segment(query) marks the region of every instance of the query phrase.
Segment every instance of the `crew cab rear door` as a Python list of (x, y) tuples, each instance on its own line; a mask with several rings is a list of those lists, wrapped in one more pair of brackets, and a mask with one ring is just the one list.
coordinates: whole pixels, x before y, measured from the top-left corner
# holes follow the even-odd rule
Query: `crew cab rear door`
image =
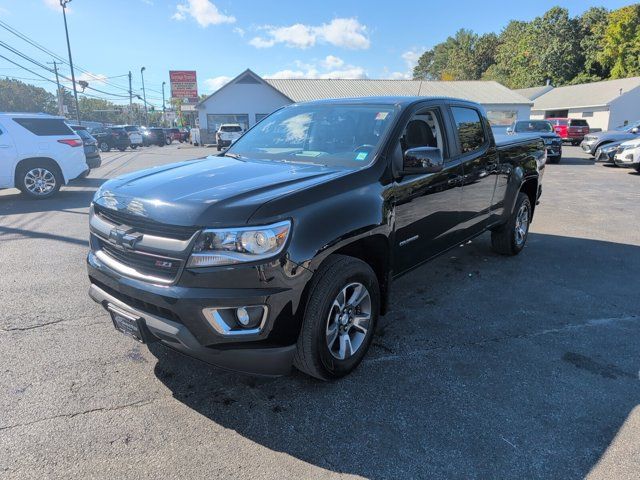
[(482, 112), (469, 104), (460, 104), (452, 103), (449, 110), (456, 140), (455, 151), (452, 158), (460, 162), (463, 170), (462, 203), (460, 223), (459, 227), (463, 232), (465, 238), (472, 236), (480, 232), (487, 226), (499, 168), (499, 157), (491, 129), (486, 118)]

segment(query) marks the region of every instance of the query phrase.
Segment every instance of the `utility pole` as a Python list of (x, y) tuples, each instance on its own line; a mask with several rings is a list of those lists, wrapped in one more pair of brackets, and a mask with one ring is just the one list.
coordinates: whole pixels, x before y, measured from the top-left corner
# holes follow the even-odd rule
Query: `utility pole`
[(147, 108), (146, 95), (144, 81), (144, 76), (143, 72), (147, 69), (143, 66), (141, 69), (142, 84), (143, 94), (143, 100), (145, 112), (145, 122), (148, 127), (148, 112)]
[(130, 110), (129, 115), (131, 124), (135, 124), (132, 103), (132, 76), (131, 71), (128, 72), (129, 90)]
[(165, 110), (166, 112), (165, 105), (165, 86), (166, 82), (164, 80), (162, 83), (162, 99), (163, 97), (162, 110), (163, 114), (162, 115), (163, 127), (166, 127), (166, 119)]
[(66, 15), (66, 5), (72, 0), (60, 0), (61, 8), (62, 6), (64, 22), (66, 38), (68, 49), (69, 62), (71, 71), (72, 82), (75, 101), (76, 111), (76, 117), (79, 126), (81, 124), (80, 113), (76, 84), (73, 64), (70, 44), (67, 24)]
[(59, 81), (59, 77), (58, 73), (57, 64), (55, 60), (51, 63), (53, 63), (56, 80), (57, 88), (57, 97), (58, 109), (58, 113), (60, 116), (64, 116), (64, 110), (62, 92), (62, 88)]

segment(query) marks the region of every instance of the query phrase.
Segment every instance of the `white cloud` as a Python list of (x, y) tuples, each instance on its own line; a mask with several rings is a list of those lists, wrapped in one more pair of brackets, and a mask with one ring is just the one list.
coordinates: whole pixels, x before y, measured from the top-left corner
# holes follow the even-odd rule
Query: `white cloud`
[(236, 17), (226, 15), (220, 12), (216, 6), (209, 0), (186, 0), (186, 3), (177, 4), (175, 12), (171, 18), (178, 21), (183, 21), (189, 16), (193, 18), (202, 27), (206, 27), (210, 25), (216, 25), (226, 23), (235, 23)]
[(289, 69), (281, 70), (266, 76), (267, 78), (282, 79), (299, 78), (322, 79), (358, 79), (367, 78), (366, 71), (361, 67), (347, 64), (340, 58), (329, 54), (326, 58), (319, 62), (319, 65), (296, 62), (297, 70)]
[(219, 76), (204, 80), (205, 89), (210, 92), (214, 92), (229, 82), (233, 78), (228, 76)]
[(285, 27), (265, 26), (260, 28), (266, 32), (266, 36), (256, 36), (248, 43), (257, 48), (268, 48), (278, 44), (283, 44), (289, 47), (304, 49), (311, 47), (318, 43), (327, 43), (332, 45), (349, 49), (367, 49), (371, 45), (367, 33), (367, 27), (354, 18), (335, 18), (330, 23), (317, 26), (306, 25), (300, 23)]
[(147, 5), (151, 6), (155, 5), (154, 4), (153, 0), (140, 0)]
[(83, 80), (88, 82), (90, 86), (97, 84), (104, 84), (108, 77), (104, 74), (96, 74), (89, 72), (83, 73), (76, 77), (77, 81)]
[[(60, 12), (61, 10), (61, 6), (59, 0), (43, 0), (43, 3), (49, 8), (56, 11)], [(67, 13), (71, 13), (71, 9), (69, 5), (68, 4), (66, 8)]]
[(413, 70), (419, 59), (422, 54), (426, 49), (425, 47), (421, 47), (417, 48), (415, 47), (405, 52), (401, 55), (401, 59), (405, 62), (406, 68), (405, 72), (397, 71), (393, 72), (388, 75), (388, 78), (393, 79), (413, 79)]
[(233, 32), (237, 34), (241, 37), (244, 37), (245, 33), (246, 33), (244, 29), (239, 27), (234, 27), (233, 30)]

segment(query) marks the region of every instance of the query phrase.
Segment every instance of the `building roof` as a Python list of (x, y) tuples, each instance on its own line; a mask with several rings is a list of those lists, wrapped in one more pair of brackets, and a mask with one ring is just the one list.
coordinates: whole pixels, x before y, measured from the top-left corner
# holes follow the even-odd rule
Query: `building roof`
[(633, 77), (629, 78), (574, 85), (555, 88), (535, 99), (534, 103), (533, 110), (554, 110), (587, 107), (597, 107), (606, 106), (619, 97), (632, 90), (640, 87), (640, 77)]
[(531, 87), (532, 88), (515, 89), (514, 91), (528, 99), (533, 100), (548, 92), (554, 88), (553, 86), (549, 85), (543, 85), (545, 86)]
[(532, 105), (530, 100), (494, 81), (433, 81), (366, 79), (263, 79), (270, 85), (295, 102), (300, 102), (320, 99), (337, 98), (384, 96), (433, 96), (461, 98), (483, 104), (519, 104)]

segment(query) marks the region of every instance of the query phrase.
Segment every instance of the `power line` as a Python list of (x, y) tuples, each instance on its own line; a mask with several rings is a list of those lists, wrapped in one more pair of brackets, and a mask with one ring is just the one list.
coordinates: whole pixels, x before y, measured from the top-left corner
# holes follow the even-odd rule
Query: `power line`
[[(58, 60), (65, 65), (69, 65), (69, 62), (62, 57), (38, 43), (0, 19), (0, 26), (11, 33), (38, 49)], [(103, 78), (99, 77), (80, 66), (76, 64), (75, 68), (85, 74), (96, 80), (103, 81), (105, 80)], [(118, 85), (114, 83), (105, 81), (104, 83), (118, 89), (128, 92), (128, 88)], [(128, 74), (105, 78), (117, 78), (127, 76)]]

